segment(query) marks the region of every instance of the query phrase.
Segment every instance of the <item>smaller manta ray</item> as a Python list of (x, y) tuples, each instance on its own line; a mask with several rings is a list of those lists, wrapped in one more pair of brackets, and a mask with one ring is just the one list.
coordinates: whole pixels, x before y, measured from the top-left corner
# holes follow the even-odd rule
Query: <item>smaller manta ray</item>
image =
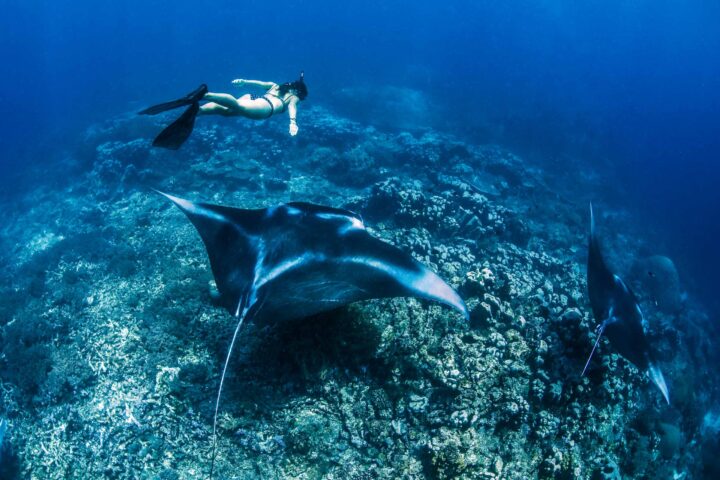
[(650, 378), (658, 387), (669, 405), (669, 392), (663, 376), (656, 364), (655, 358), (647, 337), (647, 323), (634, 294), (621, 278), (610, 270), (604, 261), (596, 234), (592, 205), (590, 205), (590, 231), (587, 280), (590, 302), (595, 319), (600, 322), (597, 328), (597, 339), (583, 371), (583, 376), (604, 332), (610, 342), (619, 353), (641, 370), (645, 370)]
[(159, 191), (184, 212), (196, 228), (204, 242), (221, 301), (238, 320), (226, 357), (218, 391), (213, 430), (213, 453), (215, 449), (216, 423), (223, 383), (233, 347), (243, 320), (252, 318), (256, 322), (276, 322), (307, 317), (361, 300), (395, 297), (418, 297), (441, 302), (455, 309), (468, 318), (467, 307), (457, 293), (437, 275), (399, 249), (370, 235), (359, 217), (352, 212), (308, 203), (295, 202), (264, 209), (241, 209), (188, 201)]

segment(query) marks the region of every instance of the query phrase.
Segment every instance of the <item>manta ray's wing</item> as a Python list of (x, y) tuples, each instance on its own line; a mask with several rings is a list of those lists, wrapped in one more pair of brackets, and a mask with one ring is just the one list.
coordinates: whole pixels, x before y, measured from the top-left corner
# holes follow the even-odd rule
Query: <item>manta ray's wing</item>
[(332, 309), (360, 300), (404, 296), (419, 297), (441, 302), (458, 310), (467, 318), (468, 312), (464, 303), (455, 291), (434, 273), (395, 247), (371, 236), (365, 229), (361, 219), (349, 211), (305, 203), (293, 203), (261, 210), (247, 210), (196, 203), (165, 195), (186, 213), (203, 238), (220, 293), (233, 313), (244, 294), (262, 304), (253, 317), (258, 321), (278, 321), (304, 317)]
[(194, 203), (165, 193), (159, 192), (169, 199), (185, 213), (201, 236), (206, 248), (217, 287), (224, 305), (234, 314), (238, 315), (238, 308), (244, 300), (247, 301), (252, 289), (255, 265), (259, 254), (253, 233), (244, 230), (240, 225), (258, 223), (260, 214), (258, 210), (242, 210), (201, 203)]
[(589, 297), (594, 316), (599, 322), (607, 318), (612, 301), (613, 293), (615, 289), (615, 276), (604, 261), (599, 240), (596, 233), (594, 216), (592, 204), (590, 204), (590, 232), (588, 248), (587, 279), (587, 285)]

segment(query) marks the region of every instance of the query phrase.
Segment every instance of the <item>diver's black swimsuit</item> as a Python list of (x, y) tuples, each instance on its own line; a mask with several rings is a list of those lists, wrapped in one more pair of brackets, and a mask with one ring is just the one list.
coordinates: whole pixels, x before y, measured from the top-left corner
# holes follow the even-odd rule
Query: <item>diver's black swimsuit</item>
[(270, 107), (270, 111), (266, 118), (270, 118), (274, 113), (274, 106), (272, 102), (264, 95), (260, 97), (255, 97), (253, 94), (252, 98), (253, 100), (258, 99), (262, 99), (266, 101)]
[[(267, 93), (260, 97), (251, 97), (254, 99), (258, 99), (262, 98), (269, 104), (270, 108), (270, 112), (266, 118), (270, 118), (275, 112), (275, 107), (272, 101), (266, 97), (270, 96), (274, 97), (281, 101), (282, 107), (278, 112), (282, 112), (286, 110), (287, 106), (286, 102), (282, 100), (282, 98), (275, 94)], [(290, 98), (294, 95), (292, 95), (288, 98)]]

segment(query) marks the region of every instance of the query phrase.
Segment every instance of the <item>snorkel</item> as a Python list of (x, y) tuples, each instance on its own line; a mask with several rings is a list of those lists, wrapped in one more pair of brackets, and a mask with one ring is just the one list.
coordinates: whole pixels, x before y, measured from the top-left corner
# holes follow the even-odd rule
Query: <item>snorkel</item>
[(307, 96), (308, 92), (307, 87), (304, 81), (304, 71), (301, 71), (300, 74), (299, 79), (293, 82), (284, 83), (280, 87), (280, 94), (283, 95), (292, 89), (295, 93), (296, 91), (296, 95), (300, 100), (304, 100)]

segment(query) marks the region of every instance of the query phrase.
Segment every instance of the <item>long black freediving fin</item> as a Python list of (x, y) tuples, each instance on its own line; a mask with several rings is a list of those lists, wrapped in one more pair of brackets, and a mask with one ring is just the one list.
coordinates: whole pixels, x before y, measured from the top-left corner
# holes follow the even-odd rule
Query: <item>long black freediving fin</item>
[(152, 146), (175, 150), (179, 149), (193, 131), (195, 120), (200, 107), (198, 101), (189, 106), (182, 115), (163, 130), (160, 133), (154, 140)]
[(202, 84), (195, 90), (183, 97), (179, 99), (155, 105), (138, 112), (141, 115), (155, 115), (167, 111), (185, 106), (191, 105), (200, 101), (208, 91), (208, 88), (206, 84)]

